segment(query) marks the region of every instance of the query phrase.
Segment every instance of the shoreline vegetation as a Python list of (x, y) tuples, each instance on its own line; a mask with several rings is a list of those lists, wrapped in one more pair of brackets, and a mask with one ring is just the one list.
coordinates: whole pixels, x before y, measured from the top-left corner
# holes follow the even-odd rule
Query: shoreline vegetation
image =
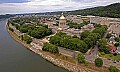
[(65, 69), (71, 72), (109, 72), (109, 69), (106, 67), (96, 67), (95, 64), (91, 63), (84, 64), (80, 63), (77, 62), (77, 60), (70, 57), (59, 54), (55, 54), (48, 52), (33, 48), (32, 45), (28, 44), (24, 41), (20, 39), (17, 35), (18, 34), (13, 33), (15, 32), (10, 31), (8, 26), (6, 23), (6, 28), (9, 34), (11, 35), (14, 40), (18, 42), (24, 46), (29, 50), (30, 50), (35, 53), (39, 55), (45, 59), (46, 60), (57, 66)]

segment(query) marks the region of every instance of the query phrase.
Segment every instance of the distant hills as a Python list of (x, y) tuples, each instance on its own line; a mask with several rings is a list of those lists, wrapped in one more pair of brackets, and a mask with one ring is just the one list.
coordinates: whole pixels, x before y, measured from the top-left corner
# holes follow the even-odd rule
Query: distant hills
[(120, 18), (120, 3), (116, 3), (106, 6), (102, 6), (91, 8), (84, 9), (82, 10), (69, 11), (66, 13), (72, 14), (79, 15), (77, 14), (82, 15), (89, 15), (100, 16), (107, 17)]
[[(65, 11), (65, 14), (78, 15), (84, 15), (82, 16), (90, 15), (99, 16), (106, 17), (119, 18), (120, 18), (120, 3), (116, 3), (106, 6), (102, 6), (91, 8), (84, 9), (80, 10), (70, 11)], [(0, 15), (0, 19), (3, 18), (7, 18), (12, 17), (16, 15), (25, 15), (38, 14), (59, 14), (63, 11), (59, 11), (57, 12), (53, 12), (39, 13), (34, 13), (20, 14), (12, 14), (14, 15), (8, 14), (4, 15)]]
[(7, 14), (5, 15), (0, 15), (0, 19), (1, 19), (12, 17), (16, 15)]

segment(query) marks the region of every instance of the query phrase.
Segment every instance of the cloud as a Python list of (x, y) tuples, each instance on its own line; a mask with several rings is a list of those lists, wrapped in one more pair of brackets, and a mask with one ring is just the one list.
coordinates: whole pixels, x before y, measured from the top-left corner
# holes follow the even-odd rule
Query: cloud
[[(8, 13), (12, 14), (10, 13), (24, 13), (39, 12), (47, 12), (51, 11), (49, 12), (54, 11), (65, 11), (72, 10), (81, 9), (93, 7), (99, 6), (103, 6), (108, 5), (112, 3), (120, 2), (120, 0), (114, 0), (116, 1), (110, 0), (19, 0), (23, 2), (6, 2), (0, 3), (0, 14), (4, 14)], [(9, 0), (12, 1), (14, 0)]]
[(69, 1), (76, 2), (87, 3), (91, 2), (90, 3), (97, 1), (95, 0), (71, 0)]
[(0, 0), (0, 3), (18, 3), (29, 2), (31, 0)]

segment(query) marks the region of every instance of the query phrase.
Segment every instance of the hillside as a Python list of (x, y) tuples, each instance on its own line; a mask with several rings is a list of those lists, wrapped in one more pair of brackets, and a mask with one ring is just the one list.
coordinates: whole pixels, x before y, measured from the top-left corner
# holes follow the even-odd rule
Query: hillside
[(76, 14), (85, 15), (93, 15), (98, 16), (111, 17), (120, 18), (120, 3), (116, 3), (106, 6), (102, 6), (91, 8), (84, 9), (82, 10), (68, 11), (69, 14), (73, 14), (78, 15)]

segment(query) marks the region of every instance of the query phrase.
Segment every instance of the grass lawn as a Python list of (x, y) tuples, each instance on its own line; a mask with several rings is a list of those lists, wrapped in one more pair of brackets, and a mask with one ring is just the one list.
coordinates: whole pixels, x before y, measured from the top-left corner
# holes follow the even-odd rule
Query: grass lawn
[(105, 54), (101, 52), (99, 52), (98, 55), (102, 57), (110, 59), (114, 59), (118, 61), (120, 61), (120, 54), (118, 54), (115, 56), (112, 54)]
[(120, 61), (120, 54), (119, 54), (116, 56), (115, 56), (111, 54), (106, 54), (105, 57), (108, 58), (114, 59)]

